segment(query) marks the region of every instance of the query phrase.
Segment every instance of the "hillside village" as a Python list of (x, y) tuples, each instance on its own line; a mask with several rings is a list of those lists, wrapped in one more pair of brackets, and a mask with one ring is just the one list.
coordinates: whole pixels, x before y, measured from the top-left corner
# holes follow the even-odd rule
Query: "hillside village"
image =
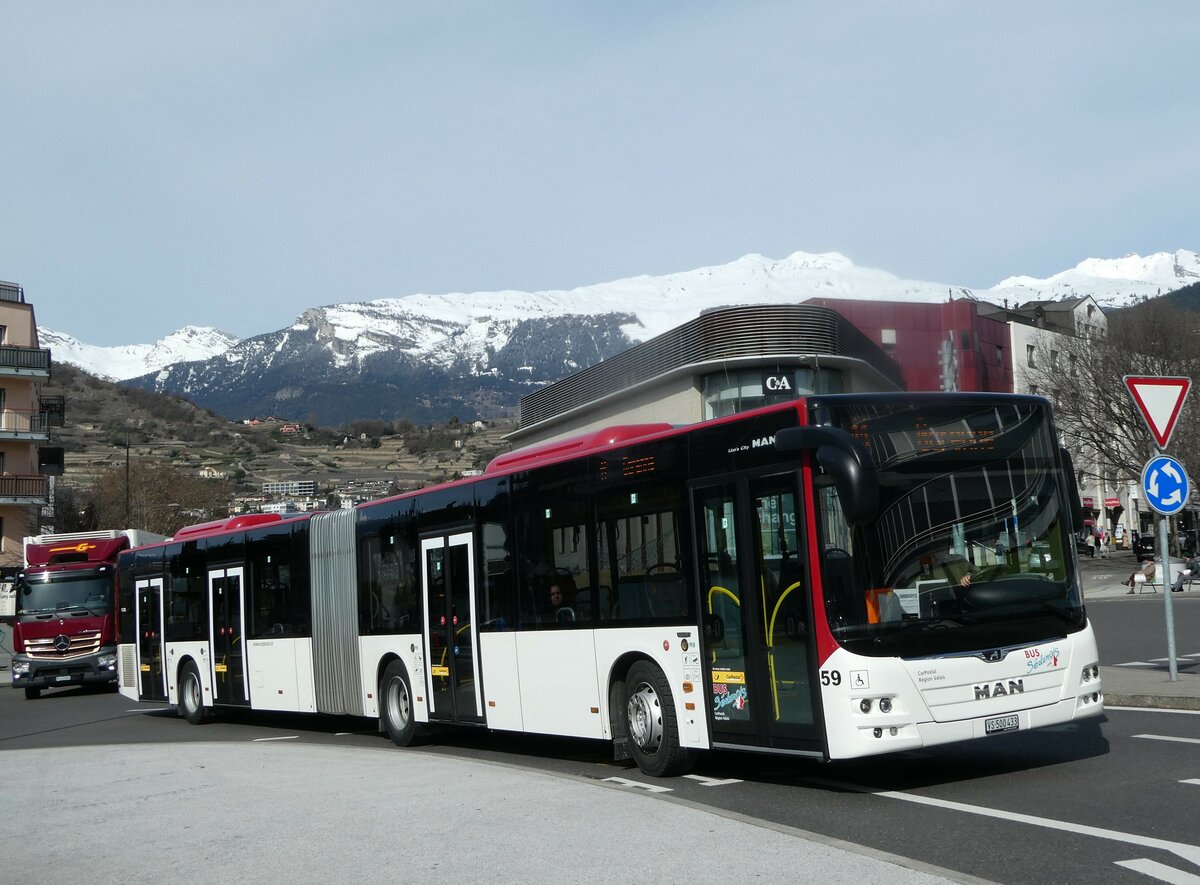
[(55, 443), (64, 449), (64, 469), (58, 483), (80, 491), (88, 490), (104, 477), (147, 462), (167, 463), (187, 476), (228, 484), (230, 512), (309, 510), (351, 504), (472, 474), (510, 447), (503, 437), (517, 425), (514, 419), (417, 425), (402, 419), (393, 424), (365, 420), (335, 429), (267, 416), (243, 421), (228, 421), (177, 397), (125, 388), (97, 378), (68, 365), (55, 364), (53, 381), (45, 387), (48, 395), (62, 395), (66, 402), (65, 426), (55, 429)]

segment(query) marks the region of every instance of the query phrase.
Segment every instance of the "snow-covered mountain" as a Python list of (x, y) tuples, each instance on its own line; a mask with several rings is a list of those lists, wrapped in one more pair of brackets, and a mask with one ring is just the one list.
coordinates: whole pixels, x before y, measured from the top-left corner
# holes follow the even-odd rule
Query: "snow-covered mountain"
[(176, 393), (232, 418), (269, 414), (331, 423), (360, 418), (409, 417), (420, 420), (512, 409), (521, 394), (661, 333), (716, 307), (803, 301), (813, 297), (931, 302), (965, 297), (1010, 304), (1091, 294), (1105, 307), (1121, 307), (1200, 281), (1200, 255), (1183, 251), (1110, 259), (1091, 259), (1044, 280), (1013, 276), (984, 291), (948, 284), (905, 280), (885, 271), (860, 267), (839, 253), (794, 253), (781, 261), (750, 254), (728, 264), (655, 277), (641, 276), (564, 291), (423, 294), (310, 308), (284, 329), (236, 342), (210, 329), (184, 338), (197, 343), (191, 363), (171, 358), (134, 374), (106, 354), (115, 348), (55, 350), (54, 358), (143, 387)]
[(108, 380), (124, 380), (156, 371), (170, 364), (190, 361), (205, 360), (224, 352), (239, 341), (236, 337), (210, 327), (187, 326), (151, 344), (138, 344), (104, 347), (86, 344), (69, 335), (44, 327), (38, 327), (39, 345), (51, 349), (55, 361), (71, 364)]
[(1144, 257), (1130, 254), (1118, 259), (1088, 259), (1069, 269), (1045, 279), (1037, 279), (1026, 276), (1009, 277), (992, 288), (976, 294), (989, 300), (1008, 298), (1011, 304), (1034, 300), (1054, 300), (1085, 295), (1092, 295), (1103, 308), (1128, 307), (1147, 297), (1156, 297), (1200, 281), (1200, 255), (1193, 251), (1180, 250), (1173, 253), (1160, 252)]

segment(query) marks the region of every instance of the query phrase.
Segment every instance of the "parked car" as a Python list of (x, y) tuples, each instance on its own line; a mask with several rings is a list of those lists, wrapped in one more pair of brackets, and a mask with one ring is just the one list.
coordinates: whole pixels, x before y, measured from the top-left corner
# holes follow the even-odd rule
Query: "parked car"
[(1155, 543), (1154, 536), (1148, 533), (1138, 534), (1134, 549), (1134, 552), (1138, 562), (1155, 558)]

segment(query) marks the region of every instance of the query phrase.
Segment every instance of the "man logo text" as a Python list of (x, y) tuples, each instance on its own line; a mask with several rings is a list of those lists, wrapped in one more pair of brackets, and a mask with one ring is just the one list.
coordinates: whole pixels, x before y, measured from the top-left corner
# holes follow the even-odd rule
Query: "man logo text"
[(1009, 680), (1007, 684), (1000, 682), (978, 685), (974, 685), (974, 694), (976, 700), (1019, 694), (1024, 692), (1023, 678), (1016, 680)]

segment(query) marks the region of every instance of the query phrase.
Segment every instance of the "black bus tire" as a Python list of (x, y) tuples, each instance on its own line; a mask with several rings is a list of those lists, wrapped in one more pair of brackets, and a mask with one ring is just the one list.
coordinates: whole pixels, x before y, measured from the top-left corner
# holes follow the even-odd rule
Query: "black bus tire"
[(186, 719), (190, 724), (197, 725), (203, 724), (209, 720), (210, 715), (203, 703), (203, 691), (198, 668), (194, 662), (190, 661), (183, 666), (179, 681), (179, 688), (178, 709), (179, 715)]
[(624, 714), (630, 752), (639, 769), (650, 777), (670, 777), (682, 774), (690, 769), (695, 759), (695, 753), (684, 748), (680, 744), (678, 721), (669, 684), (661, 670), (654, 664), (645, 660), (635, 662), (629, 671), (625, 681), (626, 690)]
[(422, 734), (415, 720), (415, 713), (411, 683), (406, 669), (402, 661), (396, 660), (387, 665), (381, 680), (379, 693), (380, 719), (382, 728), (397, 746), (406, 747), (414, 745)]
[(41, 689), (33, 687), (25, 687), (24, 691), (26, 699), (31, 700), (35, 700), (39, 698), (41, 693)]

